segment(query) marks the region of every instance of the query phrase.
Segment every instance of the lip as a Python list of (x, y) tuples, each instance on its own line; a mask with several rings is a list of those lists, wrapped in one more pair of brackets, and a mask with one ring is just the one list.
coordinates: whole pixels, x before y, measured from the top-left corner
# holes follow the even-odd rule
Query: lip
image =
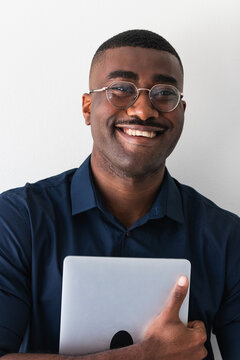
[(163, 132), (152, 138), (140, 136), (132, 136), (122, 131), (123, 128), (127, 128), (135, 130), (144, 131), (150, 131), (148, 132), (156, 131), (160, 132), (162, 130), (159, 128), (152, 127), (148, 127), (133, 125), (120, 125), (122, 126), (117, 126), (115, 127), (117, 136), (123, 141), (133, 145), (146, 146), (151, 146), (155, 144), (155, 142), (159, 141), (159, 139), (166, 130), (166, 128), (163, 129)]
[(168, 128), (168, 127), (164, 125), (152, 126), (143, 125), (129, 124), (118, 124), (114, 126), (117, 128), (123, 129), (123, 128), (135, 130), (151, 132), (165, 132)]

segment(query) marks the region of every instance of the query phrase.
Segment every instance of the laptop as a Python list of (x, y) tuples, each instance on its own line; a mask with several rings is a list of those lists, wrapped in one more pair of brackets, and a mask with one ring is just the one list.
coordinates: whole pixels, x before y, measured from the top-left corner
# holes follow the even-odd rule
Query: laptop
[[(145, 329), (161, 311), (167, 303), (171, 291), (179, 275), (186, 275), (190, 281), (190, 261), (183, 259), (164, 259), (101, 257), (69, 256), (64, 259), (60, 335), (59, 353), (67, 355), (82, 355), (99, 352), (140, 342), (144, 337)], [(179, 313), (180, 319), (185, 325), (188, 321), (189, 290)]]

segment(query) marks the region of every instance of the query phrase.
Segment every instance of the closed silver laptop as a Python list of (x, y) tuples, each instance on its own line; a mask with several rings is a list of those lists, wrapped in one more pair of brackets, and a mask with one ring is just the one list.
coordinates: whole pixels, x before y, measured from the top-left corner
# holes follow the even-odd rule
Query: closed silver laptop
[[(143, 339), (146, 328), (161, 311), (166, 304), (170, 293), (179, 275), (186, 275), (190, 281), (190, 261), (183, 259), (157, 259), (135, 258), (94, 257), (70, 256), (64, 259), (60, 336), (60, 345), (59, 350), (61, 354), (78, 355), (98, 352), (139, 342)], [(188, 312), (189, 290), (180, 310), (180, 318), (183, 323), (188, 324)]]

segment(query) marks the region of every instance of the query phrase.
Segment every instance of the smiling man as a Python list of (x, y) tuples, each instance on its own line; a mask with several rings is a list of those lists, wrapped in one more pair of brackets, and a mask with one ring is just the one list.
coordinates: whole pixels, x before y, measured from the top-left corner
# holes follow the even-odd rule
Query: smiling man
[(148, 359), (181, 360), (214, 359), (210, 341), (211, 330), (216, 333), (223, 359), (240, 359), (239, 337), (240, 329), (240, 228), (240, 221), (237, 216), (221, 209), (191, 188), (181, 184), (171, 177), (165, 166), (166, 160), (176, 146), (183, 128), (186, 104), (183, 98), (183, 68), (180, 58), (172, 46), (158, 34), (143, 30), (132, 30), (118, 34), (101, 45), (93, 59), (90, 74), (90, 92), (83, 94), (83, 113), (86, 124), (91, 127), (93, 142), (92, 154), (79, 168), (2, 194), (0, 200), (0, 354), (7, 359), (74, 359), (69, 356), (58, 355), (63, 259), (68, 255), (111, 256), (160, 258), (185, 258), (191, 262), (192, 268), (188, 327), (181, 323), (178, 313), (188, 289), (188, 280), (181, 276), (174, 288), (167, 306), (148, 328), (143, 341), (127, 347), (98, 354), (73, 357), (77, 359), (95, 360)]
[(99, 50), (93, 61), (90, 76), (90, 94), (83, 95), (83, 112), (87, 124), (91, 126), (94, 142), (91, 160), (91, 167), (98, 187), (104, 197), (105, 203), (111, 212), (128, 228), (136, 221), (147, 213), (150, 209), (162, 182), (165, 170), (165, 161), (174, 148), (181, 134), (183, 126), (185, 103), (182, 99), (183, 77), (183, 71), (180, 63), (176, 56), (166, 51), (149, 48), (124, 46), (103, 51)]

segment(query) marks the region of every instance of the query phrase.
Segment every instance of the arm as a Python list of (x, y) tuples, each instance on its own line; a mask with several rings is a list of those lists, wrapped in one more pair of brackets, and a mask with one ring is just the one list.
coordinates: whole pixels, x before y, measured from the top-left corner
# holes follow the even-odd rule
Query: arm
[(26, 211), (22, 204), (15, 206), (14, 201), (2, 195), (0, 197), (0, 356), (7, 353), (18, 351), (20, 346), (28, 324), (31, 305), (31, 243), (30, 228), (27, 220)]
[(240, 340), (239, 342), (240, 334), (240, 250), (239, 252), (240, 244), (240, 223), (239, 218), (234, 218), (233, 225), (228, 240), (226, 252), (225, 279), (223, 296), (221, 305), (216, 316), (214, 324), (213, 331), (216, 335), (220, 351), (223, 359), (234, 360), (240, 358)]
[(204, 324), (200, 321), (196, 321), (189, 323), (187, 328), (179, 319), (179, 311), (182, 303), (187, 293), (188, 287), (188, 282), (185, 277), (181, 277), (173, 290), (168, 305), (152, 323), (146, 331), (144, 340), (138, 344), (123, 348), (85, 356), (68, 356), (52, 354), (9, 354), (2, 357), (5, 360), (19, 360), (23, 359), (28, 360), (87, 360), (140, 360), (170, 360), (174, 359), (183, 360), (198, 360), (203, 359), (207, 356), (207, 352), (204, 346), (206, 339), (206, 333)]

